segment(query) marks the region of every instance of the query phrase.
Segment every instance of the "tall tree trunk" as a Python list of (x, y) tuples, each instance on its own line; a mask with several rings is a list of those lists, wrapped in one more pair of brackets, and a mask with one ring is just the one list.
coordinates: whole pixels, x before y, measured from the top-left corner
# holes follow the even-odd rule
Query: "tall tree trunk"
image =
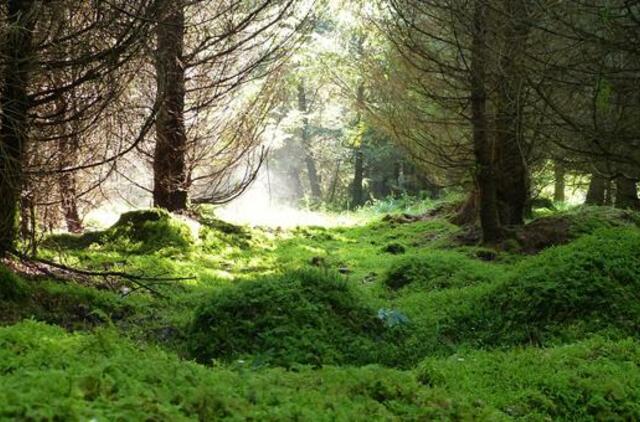
[(305, 162), (312, 195), (315, 200), (320, 200), (322, 195), (320, 181), (315, 162), (311, 151), (310, 138), (310, 133), (309, 121), (307, 113), (309, 112), (305, 86), (302, 80), (298, 85), (298, 110), (303, 114), (303, 119), (301, 133), (301, 138), (305, 156)]
[[(77, 192), (77, 187), (75, 175), (68, 172), (60, 174), (58, 182), (61, 198), (61, 205), (67, 228), (68, 231), (72, 233), (79, 233), (83, 231), (82, 221), (80, 217), (77, 202), (78, 197)], [(77, 142), (73, 142), (73, 140), (65, 139), (60, 147), (64, 151), (66, 151), (69, 157), (75, 147), (69, 147), (69, 143), (77, 147)], [(66, 168), (68, 163), (64, 163)]]
[(477, 169), (476, 180), (479, 197), (479, 211), (484, 243), (492, 244), (497, 243), (500, 237), (500, 225), (498, 217), (497, 196), (497, 190), (492, 153), (493, 148), (488, 136), (488, 128), (486, 112), (487, 103), (486, 82), (486, 69), (487, 51), (486, 40), (487, 8), (483, 0), (477, 0), (475, 4), (473, 24), (473, 36), (471, 52), (470, 77), (471, 91), (471, 120), (473, 132), (473, 143)]
[(156, 68), (158, 111), (156, 123), (156, 141), (153, 164), (154, 176), (154, 188), (153, 193), (154, 205), (172, 211), (180, 211), (186, 209), (188, 184), (186, 161), (187, 149), (187, 140), (184, 120), (185, 88), (185, 71), (183, 61), (185, 22), (183, 0), (163, 0), (163, 16), (157, 26), (157, 47), (155, 64)]
[(588, 190), (586, 198), (585, 204), (592, 205), (603, 205), (605, 201), (605, 192), (607, 184), (607, 179), (596, 173), (593, 173), (591, 179)]
[(33, 49), (32, 40), (36, 17), (35, 0), (7, 0), (7, 26), (2, 57), (5, 64), (0, 81), (2, 88), (0, 95), (0, 196), (3, 200), (0, 209), (0, 256), (5, 255), (13, 246), (17, 233), (17, 222), (23, 176), (22, 166), (24, 151), (29, 129), (28, 118), (29, 103), (28, 90)]
[(331, 184), (330, 192), (328, 200), (328, 203), (332, 204), (335, 200), (335, 198), (337, 187), (339, 180), (339, 176), (341, 164), (341, 160), (339, 158), (336, 163), (336, 165), (333, 177)]
[[(83, 228), (78, 209), (77, 200), (78, 200), (76, 174), (69, 172), (61, 172), (58, 176), (58, 186), (60, 197), (62, 212), (66, 222), (67, 230), (72, 233), (78, 233), (82, 232)], [(76, 125), (72, 123), (62, 125), (58, 142), (59, 167), (61, 170), (73, 166), (74, 162), (74, 158), (78, 152), (79, 145)], [(56, 114), (64, 117), (70, 107), (74, 113), (77, 108), (75, 93), (71, 93), (71, 98), (70, 105), (65, 95), (60, 95), (56, 101)], [(58, 84), (63, 84), (63, 80), (57, 80)]]
[(523, 138), (523, 90), (524, 82), (523, 71), (520, 65), (528, 34), (529, 26), (526, 22), (526, 8), (523, 0), (504, 0), (503, 5), (505, 16), (502, 36), (503, 48), (500, 54), (500, 63), (501, 77), (498, 84), (497, 95), (496, 136), (498, 164), (497, 193), (500, 209), (501, 224), (509, 225), (522, 225), (529, 198), (529, 177)]
[(640, 199), (638, 198), (637, 183), (636, 181), (622, 176), (615, 178), (616, 190), (616, 197), (615, 204), (616, 208), (639, 210), (640, 208)]
[[(353, 208), (358, 207), (364, 204), (364, 189), (363, 185), (364, 179), (364, 155), (362, 141), (357, 144), (354, 154), (354, 176), (352, 184), (352, 195), (351, 202)], [(357, 88), (356, 99), (359, 108), (361, 107), (364, 101), (364, 84), (361, 82)], [(358, 111), (356, 121), (356, 128), (360, 125), (362, 119), (360, 110)]]
[(565, 202), (565, 168), (563, 164), (558, 161), (554, 161), (554, 201), (559, 202)]

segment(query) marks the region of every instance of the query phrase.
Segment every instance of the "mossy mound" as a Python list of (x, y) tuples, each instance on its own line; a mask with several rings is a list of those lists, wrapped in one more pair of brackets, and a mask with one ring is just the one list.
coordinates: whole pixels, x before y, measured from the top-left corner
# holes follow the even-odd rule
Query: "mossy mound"
[(121, 215), (118, 221), (105, 231), (88, 232), (81, 235), (67, 234), (60, 234), (49, 236), (43, 243), (43, 247), (51, 249), (84, 249), (97, 245), (109, 249), (139, 253), (152, 253), (164, 248), (188, 249), (194, 242), (191, 231), (185, 223), (174, 218), (167, 211), (160, 209), (149, 209), (128, 212)]
[(479, 339), (488, 344), (544, 343), (554, 338), (569, 339), (581, 338), (590, 333), (607, 330), (625, 335), (638, 335), (640, 328), (640, 231), (632, 228), (617, 228), (600, 230), (564, 246), (549, 249), (520, 263), (509, 276), (472, 307), (472, 312), (458, 319), (452, 330), (453, 335)]
[(210, 215), (200, 215), (196, 219), (201, 225), (199, 236), (205, 250), (209, 252), (215, 252), (228, 246), (236, 247), (240, 249), (248, 249), (252, 246), (253, 234), (250, 229), (242, 226), (232, 224), (216, 218)]
[(62, 283), (49, 281), (41, 279), (33, 280), (24, 280), (0, 265), (0, 322), (1, 323), (14, 323), (22, 319), (31, 318), (36, 320), (58, 325), (71, 330), (82, 329), (89, 329), (106, 322), (122, 320), (134, 312), (134, 306), (110, 292), (98, 290), (92, 287), (78, 285), (72, 282)]
[(499, 410), (507, 418), (530, 420), (571, 420), (575, 421), (610, 420), (639, 420), (640, 413), (640, 343), (631, 339), (613, 341), (602, 338), (593, 338), (575, 344), (543, 349), (534, 347), (504, 351), (475, 351), (456, 354), (446, 359), (429, 358), (421, 363), (417, 369), (418, 381), (436, 390), (448, 392), (449, 399), (453, 402), (481, 403)]
[(116, 223), (105, 232), (105, 237), (110, 241), (116, 243), (125, 243), (138, 244), (141, 251), (148, 252), (168, 247), (173, 247), (181, 249), (185, 249), (192, 245), (193, 241), (189, 227), (185, 224), (172, 218), (167, 211), (159, 209), (151, 209), (124, 213)]
[(375, 362), (376, 344), (385, 329), (375, 310), (362, 301), (361, 296), (338, 277), (311, 270), (288, 273), (282, 276), (241, 283), (234, 287), (216, 293), (197, 310), (193, 321), (188, 330), (190, 349), (194, 358), (201, 362), (208, 363), (213, 359), (230, 360), (252, 355), (264, 363), (288, 367), (296, 363), (317, 365), (326, 364), (361, 364)]
[(407, 287), (424, 291), (445, 288), (463, 287), (478, 283), (490, 281), (495, 278), (496, 267), (470, 258), (460, 253), (448, 251), (430, 251), (432, 252), (404, 257), (393, 264), (384, 277), (384, 283), (389, 289), (396, 290)]
[(640, 227), (640, 214), (634, 211), (617, 209), (609, 207), (603, 207), (581, 206), (567, 211), (558, 213), (554, 215), (537, 218), (512, 233), (513, 239), (518, 243), (511, 249), (524, 253), (536, 253), (549, 247), (566, 244), (582, 235), (589, 234), (601, 229), (620, 227)]

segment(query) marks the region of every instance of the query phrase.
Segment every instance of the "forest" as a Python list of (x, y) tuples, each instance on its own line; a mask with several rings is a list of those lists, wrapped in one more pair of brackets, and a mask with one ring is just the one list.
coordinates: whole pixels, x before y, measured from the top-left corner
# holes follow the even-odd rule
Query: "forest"
[(429, 421), (640, 421), (640, 1), (620, 0), (4, 0), (0, 6), (0, 421)]

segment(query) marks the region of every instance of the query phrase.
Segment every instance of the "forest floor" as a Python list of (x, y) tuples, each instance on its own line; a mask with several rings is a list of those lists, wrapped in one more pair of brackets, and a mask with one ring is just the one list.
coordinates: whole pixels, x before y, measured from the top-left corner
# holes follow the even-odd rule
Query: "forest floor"
[(496, 250), (476, 246), (477, 231), (448, 223), (446, 202), (433, 202), (407, 209), (395, 207), (364, 210), (350, 227), (247, 228), (226, 223), (203, 211), (196, 226), (157, 211), (129, 213), (110, 229), (78, 236), (54, 235), (42, 244), (41, 257), (75, 267), (148, 276), (188, 278), (152, 284), (157, 295), (115, 277), (74, 277), (66, 281), (31, 275), (17, 263), (4, 262), (28, 274), (19, 277), (0, 265), (0, 419), (5, 420), (356, 420), (640, 420), (640, 215), (604, 207), (543, 211)]

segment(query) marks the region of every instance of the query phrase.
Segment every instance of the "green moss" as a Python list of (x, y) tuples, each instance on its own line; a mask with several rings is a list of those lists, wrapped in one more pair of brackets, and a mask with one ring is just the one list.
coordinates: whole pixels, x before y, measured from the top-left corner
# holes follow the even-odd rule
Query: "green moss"
[(69, 334), (58, 328), (30, 321), (25, 322), (0, 330), (0, 419), (7, 420), (236, 420), (350, 420), (357, 421), (380, 420), (448, 420), (495, 419), (497, 412), (482, 405), (450, 400), (446, 392), (436, 391), (421, 386), (411, 372), (396, 371), (375, 366), (361, 368), (345, 367), (328, 367), (317, 370), (303, 367), (294, 372), (278, 369), (255, 370), (242, 365), (232, 370), (221, 367), (211, 369), (179, 359), (154, 347), (138, 348), (111, 329), (99, 330), (92, 334)]
[(471, 312), (459, 318), (453, 334), (459, 337), (482, 338), (485, 343), (493, 344), (542, 343), (553, 338), (579, 338), (600, 330), (609, 329), (635, 336), (640, 330), (640, 304), (637, 293), (640, 289), (640, 230), (619, 228), (600, 230), (591, 235), (579, 239), (568, 245), (552, 248), (517, 265), (512, 273), (476, 303)]
[(435, 389), (448, 391), (451, 401), (480, 402), (497, 409), (512, 418), (530, 420), (637, 420), (640, 416), (640, 343), (629, 339), (613, 342), (599, 337), (583, 342), (549, 349), (530, 348), (488, 352), (478, 351), (462, 352), (445, 359), (430, 358), (421, 363), (417, 371), (420, 382)]
[(188, 225), (172, 217), (167, 211), (160, 209), (150, 209), (129, 212), (122, 214), (118, 221), (111, 227), (104, 231), (85, 233), (81, 235), (67, 234), (58, 234), (50, 236), (45, 240), (43, 247), (54, 250), (84, 250), (89, 248), (142, 254), (149, 254), (164, 249), (187, 250), (195, 243)]
[(197, 310), (188, 334), (193, 356), (200, 362), (209, 362), (213, 359), (231, 360), (250, 355), (258, 355), (260, 360), (274, 365), (289, 366), (295, 363), (311, 364), (344, 363), (368, 363), (374, 361), (376, 352), (376, 338), (382, 334), (384, 328), (382, 322), (376, 318), (376, 311), (365, 304), (353, 289), (333, 275), (325, 275), (319, 271), (290, 272), (282, 276), (242, 283), (235, 287), (223, 290), (213, 295)]
[(147, 253), (164, 248), (171, 247), (182, 249), (190, 247), (193, 243), (190, 229), (183, 223), (173, 219), (169, 213), (160, 209), (153, 209), (149, 210), (134, 211), (123, 214), (118, 221), (103, 234), (108, 241), (125, 248), (130, 245), (140, 253)]
[(432, 252), (409, 256), (394, 263), (385, 275), (384, 282), (387, 287), (393, 290), (409, 287), (426, 292), (435, 289), (462, 287), (478, 283), (490, 281), (496, 277), (497, 269), (489, 264), (479, 262), (457, 252), (445, 251), (430, 251)]
[(7, 268), (0, 264), (0, 301), (18, 301), (23, 300), (28, 297), (29, 292), (29, 288), (26, 283)]

